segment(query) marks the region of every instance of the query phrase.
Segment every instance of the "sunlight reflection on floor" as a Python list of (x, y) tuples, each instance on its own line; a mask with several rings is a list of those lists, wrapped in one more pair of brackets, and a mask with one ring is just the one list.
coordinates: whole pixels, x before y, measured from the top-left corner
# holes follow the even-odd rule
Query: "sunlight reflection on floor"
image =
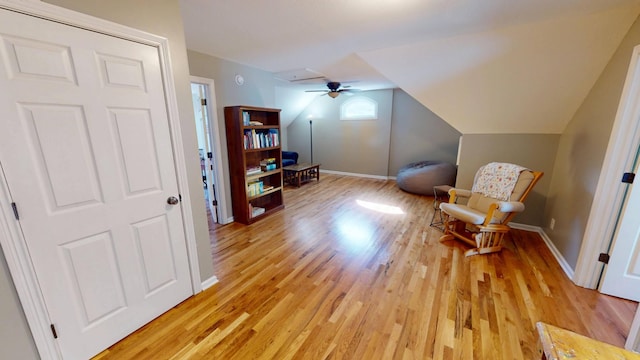
[[(360, 212), (351, 214), (351, 216), (344, 216), (336, 217), (335, 221), (336, 227), (339, 237), (340, 243), (346, 247), (351, 251), (358, 252), (364, 250), (372, 245), (377, 228), (377, 224), (368, 216)], [(398, 215), (405, 214), (403, 210), (396, 206), (389, 205), (361, 200), (356, 200), (357, 204), (362, 207), (368, 209), (384, 214)]]
[(368, 209), (388, 214), (405, 214), (401, 208), (394, 206), (371, 202), (360, 200), (356, 200), (357, 204)]
[(375, 230), (373, 224), (367, 221), (356, 221), (352, 218), (343, 218), (337, 220), (337, 229), (340, 234), (339, 239), (342, 245), (346, 246), (349, 250), (354, 251), (364, 250), (371, 245), (372, 240)]

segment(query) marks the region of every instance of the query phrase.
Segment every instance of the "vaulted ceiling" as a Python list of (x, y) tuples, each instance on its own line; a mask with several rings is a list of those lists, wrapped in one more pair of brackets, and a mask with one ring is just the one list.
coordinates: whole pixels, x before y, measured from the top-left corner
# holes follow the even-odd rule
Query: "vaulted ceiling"
[[(400, 87), (462, 133), (561, 133), (593, 85), (640, 12), (640, 0), (428, 0), (267, 0), (180, 0), (188, 48), (197, 51), (275, 73), (309, 69), (322, 74), (329, 80), (347, 82), (363, 90)], [(319, 86), (282, 82), (275, 94), (281, 107), (293, 106), (310, 95), (303, 90)]]

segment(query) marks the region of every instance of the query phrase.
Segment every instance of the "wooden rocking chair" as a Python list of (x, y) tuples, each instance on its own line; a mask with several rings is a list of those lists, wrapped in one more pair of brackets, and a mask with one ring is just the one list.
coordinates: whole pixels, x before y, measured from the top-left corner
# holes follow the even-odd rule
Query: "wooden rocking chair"
[[(444, 234), (439, 240), (440, 242), (458, 239), (474, 247), (466, 252), (465, 256), (490, 253), (501, 251), (504, 236), (510, 229), (508, 224), (515, 214), (524, 210), (523, 202), (543, 173), (529, 170), (512, 164), (502, 163), (490, 163), (480, 168), (475, 176), (473, 190), (453, 189), (449, 191), (450, 198), (448, 203), (441, 203), (440, 208), (444, 217)], [(459, 203), (462, 198), (468, 198), (466, 204)]]

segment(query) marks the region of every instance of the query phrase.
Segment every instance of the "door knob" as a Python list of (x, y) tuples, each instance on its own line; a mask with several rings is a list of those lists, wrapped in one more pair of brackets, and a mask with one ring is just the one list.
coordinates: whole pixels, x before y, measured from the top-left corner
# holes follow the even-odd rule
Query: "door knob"
[(167, 203), (171, 205), (175, 205), (179, 203), (179, 199), (173, 196), (172, 196), (167, 199)]

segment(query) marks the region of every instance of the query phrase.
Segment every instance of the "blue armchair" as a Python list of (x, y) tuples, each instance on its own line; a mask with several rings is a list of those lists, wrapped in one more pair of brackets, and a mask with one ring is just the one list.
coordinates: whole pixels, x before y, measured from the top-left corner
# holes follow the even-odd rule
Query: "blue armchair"
[(282, 151), (282, 166), (284, 167), (297, 164), (299, 154), (297, 152), (289, 151)]

